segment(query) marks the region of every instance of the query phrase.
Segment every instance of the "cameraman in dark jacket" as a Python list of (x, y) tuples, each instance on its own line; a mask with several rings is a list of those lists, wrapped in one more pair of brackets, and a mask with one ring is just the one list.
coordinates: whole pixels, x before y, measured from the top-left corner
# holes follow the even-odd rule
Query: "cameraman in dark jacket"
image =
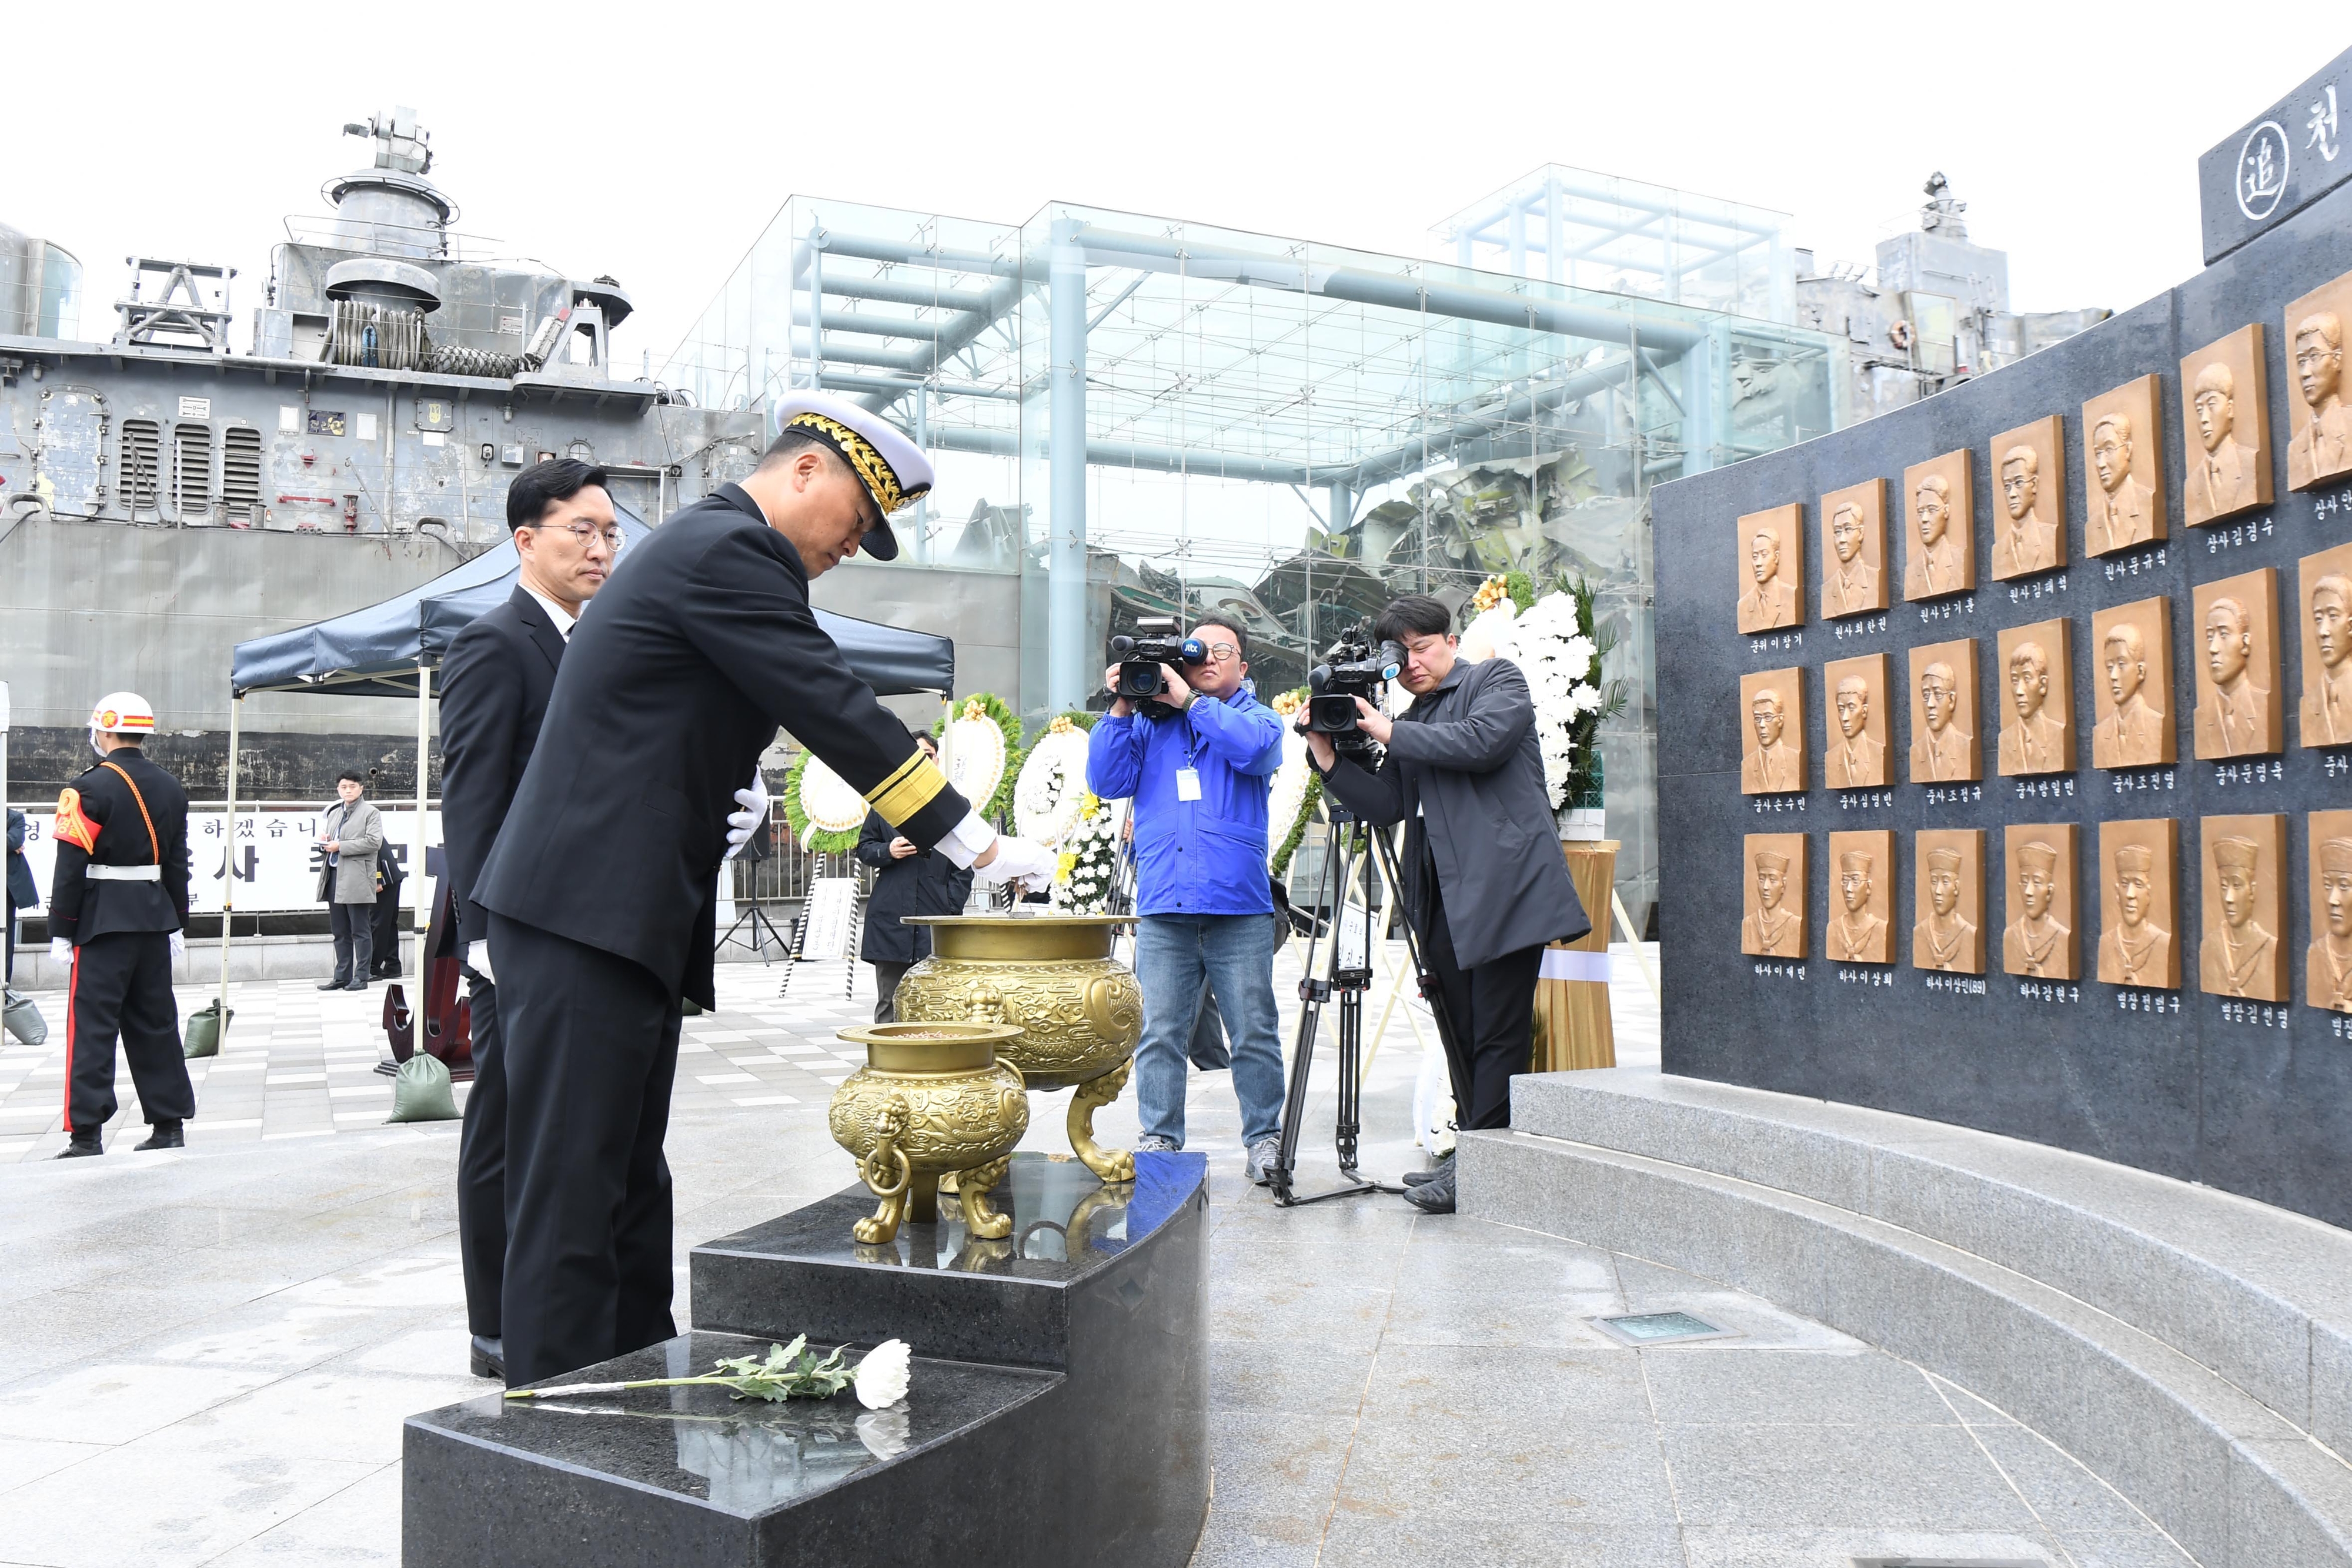
[[(1511, 1078), (1528, 1068), (1532, 1043), (1532, 1004), (1545, 944), (1580, 937), (1590, 931), (1555, 834), (1529, 688), (1517, 665), (1501, 657), (1474, 664), (1458, 663), (1450, 612), (1432, 597), (1408, 594), (1382, 611), (1374, 635), (1400, 645), (1405, 655), (1399, 679), (1415, 697), (1411, 708), (1393, 722), (1360, 697), (1358, 729), (1387, 750), (1376, 768), (1336, 749), (1328, 736), (1307, 733), (1310, 757), (1331, 795), (1370, 824), (1407, 823), (1400, 858), (1404, 904), (1450, 1027), (1443, 1030), (1460, 1128), (1468, 1130), (1508, 1127)], [(1407, 1193), (1408, 1200), (1431, 1213), (1452, 1212), (1456, 1199), (1452, 1164)]]
[[(931, 953), (930, 928), (901, 924), (904, 915), (952, 915), (963, 910), (974, 881), (971, 873), (901, 835), (877, 812), (869, 811), (855, 850), (857, 860), (877, 870), (866, 913), (859, 956), (875, 967), (877, 996), (874, 1023), (895, 1022), (895, 989), (908, 969)], [(928, 758), (937, 761), (937, 746), (929, 736), (917, 736), (917, 743)]]

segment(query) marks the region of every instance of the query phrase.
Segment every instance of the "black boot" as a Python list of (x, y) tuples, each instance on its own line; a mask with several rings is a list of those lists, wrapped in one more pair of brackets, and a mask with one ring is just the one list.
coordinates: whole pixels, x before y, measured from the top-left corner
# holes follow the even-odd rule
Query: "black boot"
[(95, 1132), (86, 1134), (71, 1133), (68, 1146), (54, 1157), (61, 1159), (101, 1155), (104, 1152), (100, 1134)]
[(135, 1151), (181, 1148), (184, 1146), (183, 1123), (177, 1119), (159, 1121), (153, 1124), (150, 1137), (133, 1146)]

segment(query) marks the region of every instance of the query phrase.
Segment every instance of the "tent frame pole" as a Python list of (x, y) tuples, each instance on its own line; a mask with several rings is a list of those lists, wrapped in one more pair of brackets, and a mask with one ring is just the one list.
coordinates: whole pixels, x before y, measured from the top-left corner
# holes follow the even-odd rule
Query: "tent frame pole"
[(229, 1015), (226, 1000), (230, 964), (230, 950), (233, 923), (235, 872), (234, 855), (237, 821), (236, 807), (241, 712), (244, 697), (232, 688), (225, 809), (225, 827), (219, 984), (216, 998), (216, 1022), (221, 1040), (225, 1044)]
[(423, 658), (418, 659), (417, 764), (412, 864), (410, 868), (414, 904), (415, 973), (421, 988), (426, 977), (426, 944), (429, 932), (426, 890), (426, 811), (432, 668)]

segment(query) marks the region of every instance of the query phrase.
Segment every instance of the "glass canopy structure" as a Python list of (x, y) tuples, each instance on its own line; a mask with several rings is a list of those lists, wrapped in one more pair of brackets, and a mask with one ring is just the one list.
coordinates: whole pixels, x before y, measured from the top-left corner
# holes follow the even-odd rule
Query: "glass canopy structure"
[(1629, 894), (1644, 891), (1654, 773), (1647, 494), (1653, 483), (1790, 444), (1847, 423), (1843, 340), (1726, 309), (1057, 203), (1022, 223), (991, 223), (795, 196), (782, 209), (665, 368), (664, 382), (706, 406), (770, 407), (784, 391), (818, 384), (897, 419), (933, 455), (940, 483), (908, 528), (896, 570), (950, 570), (1020, 576), (1023, 714), (1034, 723), (1097, 695), (1108, 636), (1147, 616), (1237, 616), (1250, 634), (1252, 675), (1262, 695), (1296, 687), (1332, 638), (1402, 591), (1425, 591), (1459, 604), (1496, 570), (1591, 580), (1630, 702), (1604, 740), (1612, 821)]

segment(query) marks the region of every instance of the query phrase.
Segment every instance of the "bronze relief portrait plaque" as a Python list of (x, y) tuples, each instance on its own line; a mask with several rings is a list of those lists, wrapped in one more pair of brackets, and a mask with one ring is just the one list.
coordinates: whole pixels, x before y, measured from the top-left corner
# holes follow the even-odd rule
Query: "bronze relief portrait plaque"
[(2314, 1007), (2352, 1014), (2352, 810), (2312, 812), (2307, 819), (2309, 846), (2307, 874), (2311, 940), (2306, 957), (2306, 1001)]
[(2076, 766), (2071, 681), (2071, 622), (2062, 618), (2001, 631), (1998, 636), (1999, 684), (2001, 705), (1998, 747), (1998, 771), (2003, 777), (2069, 771)]
[(2158, 423), (2159, 386), (2158, 376), (2148, 373), (2084, 403), (2081, 419), (2086, 497), (2085, 550), (2091, 556), (2108, 554), (2168, 538), (2160, 426)]
[(2021, 977), (2069, 981), (2080, 978), (2075, 884), (2078, 831), (2075, 823), (2010, 825), (2004, 829), (2005, 903), (2006, 923), (2002, 939), (2003, 972)]
[(1906, 529), (1904, 599), (1910, 601), (1975, 589), (1976, 580), (1973, 542), (1973, 512), (1969, 454), (1963, 449), (1905, 469), (1904, 501)]
[(2194, 592), (2197, 705), (2194, 716), (2194, 752), (2200, 759), (2273, 753), (2282, 748), (2279, 644), (2276, 629), (2276, 570), (2268, 568), (2197, 586)]
[(2352, 543), (2301, 558), (2294, 608), (2300, 622), (2303, 683), (2299, 711), (2298, 740), (2305, 748), (2352, 744)]
[(1830, 915), (1824, 955), (1834, 962), (1893, 964), (1895, 957), (1891, 920), (1896, 870), (1894, 859), (1895, 836), (1891, 831), (1833, 831), (1829, 835)]
[(1909, 779), (1919, 784), (1981, 779), (1981, 760), (1978, 745), (1978, 673), (1976, 643), (1970, 638), (1916, 646), (1909, 651), (1910, 736)]
[(2251, 324), (2184, 358), (2180, 363), (2186, 461), (2184, 518), (2190, 527), (2202, 526), (2273, 502), (2263, 326)]
[(1840, 789), (1884, 787), (1893, 782), (1888, 758), (1888, 727), (1887, 706), (1890, 664), (1888, 654), (1875, 653), (1826, 663), (1823, 674), (1827, 702), (1824, 781), (1827, 788)]
[(2099, 860), (2101, 922), (2096, 979), (2111, 984), (2158, 988), (2178, 988), (2180, 983), (2179, 946), (2177, 939), (2178, 824), (2172, 818), (2110, 821), (2099, 824)]
[(1742, 743), (1741, 793), (1760, 794), (1799, 791), (1805, 788), (1802, 706), (1803, 669), (1791, 667), (1742, 676), (1740, 710), (1745, 731)]
[(1738, 602), (1738, 626), (1742, 633), (1756, 633), (1796, 626), (1803, 623), (1802, 597), (1803, 570), (1801, 505), (1792, 504), (1741, 517), (1738, 522), (1740, 594)]
[(2346, 274), (2287, 306), (2284, 315), (2291, 437), (2287, 460), (2290, 489), (2305, 490), (2352, 474), (2352, 412), (2346, 401), (2352, 390), (2345, 382), (2345, 329), (2352, 316), (2352, 274)]
[(1915, 921), (1911, 942), (1912, 964), (1915, 968), (1975, 975), (1984, 973), (1983, 899), (1983, 833), (1981, 830), (1923, 830), (1915, 835)]
[(2095, 768), (2116, 768), (2169, 764), (2176, 760), (2175, 727), (2170, 715), (2171, 681), (2168, 600), (2158, 596), (2097, 612), (2093, 617), (2095, 720), (2092, 752)]
[(1992, 577), (2004, 580), (2055, 569), (2067, 563), (2062, 424), (2059, 416), (2050, 415), (1999, 435), (1991, 443), (1990, 470), (1994, 489)]
[(2202, 863), (2202, 914), (2200, 966), (2200, 988), (2206, 994), (2273, 1002), (2287, 1000), (2288, 970), (2284, 943), (2285, 898), (2283, 880), (2286, 842), (2285, 818), (2280, 814), (2205, 817), (2200, 823)]
[(1883, 478), (1875, 478), (1824, 495), (1820, 499), (1822, 574), (1820, 613), (1827, 619), (1882, 611), (1888, 607), (1885, 537), (1885, 485)]
[(1747, 835), (1744, 841), (1741, 952), (1748, 955), (1800, 960), (1806, 957), (1807, 835), (1801, 833)]

